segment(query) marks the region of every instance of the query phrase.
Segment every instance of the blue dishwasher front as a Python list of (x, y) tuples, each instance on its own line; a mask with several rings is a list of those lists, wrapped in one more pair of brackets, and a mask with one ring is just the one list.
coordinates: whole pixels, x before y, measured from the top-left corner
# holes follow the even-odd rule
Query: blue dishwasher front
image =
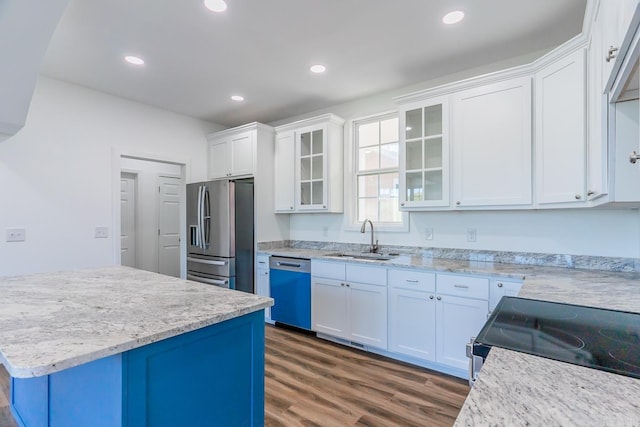
[(270, 294), (274, 301), (274, 305), (271, 310), (271, 317), (274, 321), (308, 330), (311, 330), (311, 287), (310, 260), (306, 259), (270, 256)]

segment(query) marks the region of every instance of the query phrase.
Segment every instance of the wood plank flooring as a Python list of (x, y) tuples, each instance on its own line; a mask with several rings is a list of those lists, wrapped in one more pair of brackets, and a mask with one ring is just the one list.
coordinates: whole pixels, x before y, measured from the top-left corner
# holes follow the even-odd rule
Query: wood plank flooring
[(326, 341), (301, 333), (267, 325), (266, 330), (266, 397), (265, 426), (325, 426), (329, 427), (346, 426), (448, 426), (452, 425), (469, 391), (466, 381)]
[[(266, 404), (265, 425), (270, 427), (283, 426), (321, 426), (332, 427), (351, 426), (402, 427), (417, 426), (452, 426), (468, 392), (468, 385), (465, 381), (368, 353), (339, 345), (298, 332), (267, 325), (266, 330), (265, 396)], [(17, 427), (9, 411), (9, 377), (7, 371), (0, 364), (0, 427)]]

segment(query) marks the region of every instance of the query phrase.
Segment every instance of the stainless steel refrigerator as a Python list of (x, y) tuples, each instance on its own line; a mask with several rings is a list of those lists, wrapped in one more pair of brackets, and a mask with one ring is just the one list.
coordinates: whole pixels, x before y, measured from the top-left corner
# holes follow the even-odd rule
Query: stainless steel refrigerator
[(241, 179), (239, 180), (221, 180), (189, 184), (187, 186), (187, 279), (251, 293), (254, 293), (254, 179)]

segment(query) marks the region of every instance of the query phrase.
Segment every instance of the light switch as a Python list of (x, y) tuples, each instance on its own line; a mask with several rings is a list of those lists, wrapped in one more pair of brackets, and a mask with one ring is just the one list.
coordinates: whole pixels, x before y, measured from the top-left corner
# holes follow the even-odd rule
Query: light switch
[(26, 237), (26, 229), (24, 228), (12, 228), (6, 230), (6, 242), (21, 242), (25, 241)]
[(108, 227), (96, 227), (95, 230), (95, 238), (108, 238), (109, 236), (109, 231)]

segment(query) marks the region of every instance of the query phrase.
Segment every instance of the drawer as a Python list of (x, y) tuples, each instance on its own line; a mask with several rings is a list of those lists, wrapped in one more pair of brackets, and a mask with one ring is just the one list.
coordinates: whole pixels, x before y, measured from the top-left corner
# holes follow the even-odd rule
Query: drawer
[(328, 261), (312, 260), (311, 265), (311, 275), (315, 277), (320, 277), (332, 279), (337, 280), (345, 280), (345, 263)]
[(484, 300), (488, 300), (489, 296), (489, 278), (484, 278), (444, 274), (437, 274), (436, 285), (437, 293)]
[(256, 268), (259, 269), (269, 269), (269, 255), (257, 255), (256, 258)]
[(349, 282), (387, 286), (387, 272), (385, 267), (379, 267), (356, 264), (346, 264), (346, 280)]
[(396, 288), (410, 289), (412, 290), (426, 292), (435, 292), (436, 286), (436, 274), (427, 272), (414, 270), (388, 269), (388, 280), (389, 286)]

